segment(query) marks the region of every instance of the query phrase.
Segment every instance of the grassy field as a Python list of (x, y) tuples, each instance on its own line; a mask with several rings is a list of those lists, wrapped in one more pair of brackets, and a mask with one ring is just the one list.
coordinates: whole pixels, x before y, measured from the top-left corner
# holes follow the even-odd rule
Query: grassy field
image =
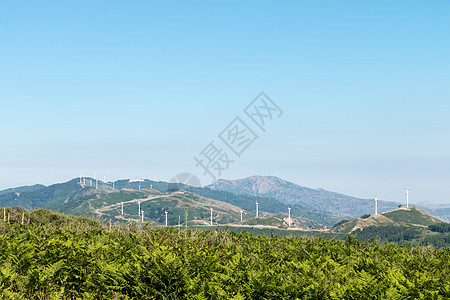
[(19, 208), (5, 209), (4, 219), (0, 224), (0, 292), (3, 299), (448, 299), (450, 295), (450, 251), (446, 249), (439, 250), (433, 247), (414, 247), (358, 241), (351, 237), (343, 241), (320, 237), (280, 237), (275, 233), (282, 232), (293, 234), (291, 230), (270, 231), (270, 236), (254, 235), (248, 232), (237, 233), (239, 228), (224, 227), (208, 230), (151, 227), (148, 223), (140, 225), (134, 223), (125, 225), (103, 224), (96, 220), (59, 214), (43, 209), (29, 212)]

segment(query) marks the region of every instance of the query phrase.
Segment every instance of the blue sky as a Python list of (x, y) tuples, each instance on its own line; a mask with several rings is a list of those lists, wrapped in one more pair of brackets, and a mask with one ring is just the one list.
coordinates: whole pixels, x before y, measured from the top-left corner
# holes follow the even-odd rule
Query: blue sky
[(323, 188), (365, 198), (378, 197), (386, 200), (403, 201), (403, 186), (411, 188), (411, 201), (450, 202), (444, 188), (450, 182), (450, 38), (450, 3), (446, 1), (425, 2), (421, 1), (287, 1), (280, 3), (265, 1), (197, 1), (188, 2), (108, 1), (1, 1), (0, 6), (0, 97), (1, 109), (0, 188), (37, 183), (51, 184), (77, 177), (80, 173), (113, 179), (138, 177), (165, 180), (180, 172), (201, 173), (193, 159), (209, 142), (218, 139), (218, 135), (262, 90), (281, 107), (285, 114), (269, 123), (268, 128), (221, 177), (232, 179), (255, 175), (275, 175), (305, 186)]

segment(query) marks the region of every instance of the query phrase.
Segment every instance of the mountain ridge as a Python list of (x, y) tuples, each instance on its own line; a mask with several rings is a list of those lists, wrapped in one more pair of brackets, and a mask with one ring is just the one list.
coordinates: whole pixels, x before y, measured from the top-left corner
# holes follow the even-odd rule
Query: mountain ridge
[[(322, 189), (315, 189), (304, 187), (299, 185), (274, 176), (252, 176), (241, 179), (231, 180), (220, 179), (212, 185), (206, 186), (212, 189), (224, 190), (232, 193), (274, 198), (286, 204), (296, 204), (313, 208), (322, 211), (345, 214), (355, 216), (361, 215), (373, 212), (374, 206), (374, 201), (370, 199), (362, 199)], [(378, 208), (380, 212), (391, 210), (397, 207), (400, 203), (378, 200)]]

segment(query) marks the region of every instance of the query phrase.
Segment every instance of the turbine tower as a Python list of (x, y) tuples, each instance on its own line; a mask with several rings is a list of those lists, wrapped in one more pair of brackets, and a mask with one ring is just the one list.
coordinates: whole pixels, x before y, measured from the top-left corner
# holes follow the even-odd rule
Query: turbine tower
[(144, 211), (141, 211), (141, 218), (142, 216), (141, 221), (143, 224), (144, 220)]
[(290, 228), (291, 224), (291, 209), (292, 208), (288, 207), (288, 225)]
[(123, 201), (121, 201), (121, 214), (123, 217)]
[(213, 210), (211, 206), (210, 211), (211, 215), (210, 216), (211, 218), (210, 223), (212, 227), (213, 225)]
[(405, 186), (404, 190), (405, 188), (406, 202), (406, 207), (409, 207), (409, 195), (410, 189), (407, 189)]
[(379, 214), (378, 213), (378, 205), (377, 201), (378, 203), (378, 198), (376, 197), (374, 198), (375, 204), (375, 215)]
[(141, 214), (141, 203), (142, 202), (138, 201), (138, 216), (142, 215)]
[(240, 219), (242, 223), (243, 220), (243, 212), (241, 209), (240, 214)]
[(256, 200), (256, 216), (258, 219), (259, 215), (259, 204)]
[(169, 212), (165, 211), (165, 225), (167, 228), (168, 224), (168, 213)]

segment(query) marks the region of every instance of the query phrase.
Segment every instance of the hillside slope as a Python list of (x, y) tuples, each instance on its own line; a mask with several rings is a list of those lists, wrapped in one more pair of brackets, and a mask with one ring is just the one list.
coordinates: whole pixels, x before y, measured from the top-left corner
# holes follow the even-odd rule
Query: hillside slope
[[(139, 205), (144, 214), (144, 222), (150, 222), (156, 225), (165, 225), (165, 212), (168, 211), (168, 225), (186, 225), (186, 220), (193, 225), (209, 225), (211, 218), (211, 207), (213, 216), (213, 224), (226, 224), (235, 223), (240, 221), (240, 212), (242, 208), (229, 203), (197, 195), (186, 191), (180, 190), (169, 192), (161, 192), (151, 189), (142, 189), (139, 191), (131, 189), (122, 189), (122, 190), (106, 194), (102, 194), (92, 195), (76, 199), (55, 208), (62, 212), (81, 215), (88, 215), (98, 217), (105, 220), (111, 219), (126, 222), (142, 222), (142, 216), (139, 216)], [(308, 219), (300, 218), (293, 218), (293, 222), (299, 226), (318, 229), (324, 226)], [(256, 212), (252, 211), (243, 211), (243, 215), (244, 219), (252, 218)], [(269, 218), (274, 215), (260, 210), (260, 215)], [(287, 217), (287, 214), (278, 214), (278, 217)], [(123, 204), (123, 216), (122, 213), (122, 202)]]
[(99, 186), (97, 190), (93, 186), (87, 185), (83, 185), (79, 183), (79, 179), (74, 179), (64, 183), (59, 183), (33, 190), (18, 192), (11, 192), (0, 195), (0, 207), (17, 206), (23, 207), (27, 209), (33, 209), (42, 207), (47, 208), (51, 208), (81, 197), (88, 195), (107, 193), (114, 190), (106, 184), (99, 182)]
[(3, 190), (0, 191), (0, 195), (15, 193), (19, 193), (35, 191), (46, 187), (45, 185), (37, 184), (29, 186), (23, 186), (12, 188), (7, 189)]
[(344, 233), (351, 234), (359, 230), (364, 230), (365, 228), (374, 227), (391, 226), (424, 227), (443, 223), (443, 222), (420, 209), (415, 207), (411, 207), (407, 208), (403, 206), (394, 210), (376, 215), (365, 216), (356, 218), (352, 220), (343, 223), (333, 228), (332, 231), (336, 233)]

